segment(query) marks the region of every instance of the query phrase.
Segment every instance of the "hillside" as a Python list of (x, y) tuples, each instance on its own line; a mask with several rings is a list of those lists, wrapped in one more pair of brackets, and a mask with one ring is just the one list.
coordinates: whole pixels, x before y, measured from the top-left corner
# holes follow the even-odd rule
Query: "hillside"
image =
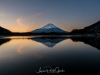
[(82, 29), (73, 29), (71, 32), (71, 34), (79, 34), (83, 35), (86, 34), (94, 34), (99, 35), (100, 33), (100, 21), (99, 21), (95, 23), (86, 27)]

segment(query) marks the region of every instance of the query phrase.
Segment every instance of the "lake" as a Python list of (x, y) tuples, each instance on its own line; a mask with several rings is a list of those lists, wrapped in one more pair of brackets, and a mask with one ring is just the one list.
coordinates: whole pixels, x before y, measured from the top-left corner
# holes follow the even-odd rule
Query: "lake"
[(100, 37), (36, 37), (32, 36), (34, 37), (8, 37), (0, 38), (0, 75), (29, 75), (46, 74), (59, 74), (64, 75), (65, 73), (68, 75), (73, 74), (71, 73), (77, 74), (79, 73), (80, 75), (84, 73), (87, 74), (95, 72), (93, 73), (95, 73), (99, 72), (100, 68)]

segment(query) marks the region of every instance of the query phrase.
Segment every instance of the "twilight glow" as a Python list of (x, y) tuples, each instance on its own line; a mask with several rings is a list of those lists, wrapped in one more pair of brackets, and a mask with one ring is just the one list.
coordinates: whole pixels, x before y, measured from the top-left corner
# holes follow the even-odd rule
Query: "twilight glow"
[(41, 27), (49, 23), (52, 23), (57, 26), (67, 31), (71, 31), (73, 29), (77, 29), (82, 28), (86, 26), (90, 25), (100, 20), (100, 0), (0, 0), (0, 26), (1, 26), (10, 30), (13, 32), (25, 32), (33, 30)]

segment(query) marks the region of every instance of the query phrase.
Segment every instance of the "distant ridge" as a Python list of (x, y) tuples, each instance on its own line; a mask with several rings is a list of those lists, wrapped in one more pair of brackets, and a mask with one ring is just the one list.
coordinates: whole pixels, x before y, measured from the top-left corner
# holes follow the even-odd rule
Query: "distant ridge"
[(100, 21), (99, 21), (95, 23), (82, 29), (73, 29), (71, 32), (71, 34), (80, 34), (78, 35), (82, 34), (80, 35), (89, 34), (93, 34), (100, 35)]
[(0, 26), (0, 35), (7, 35), (11, 33), (11, 31)]

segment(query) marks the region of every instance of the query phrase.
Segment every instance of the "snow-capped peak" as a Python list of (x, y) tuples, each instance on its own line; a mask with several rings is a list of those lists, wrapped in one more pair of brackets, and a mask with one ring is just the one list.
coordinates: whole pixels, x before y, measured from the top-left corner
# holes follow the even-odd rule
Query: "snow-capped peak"
[(57, 28), (54, 24), (50, 23), (41, 28), (44, 29), (48, 29), (53, 28)]
[(41, 28), (37, 29), (31, 32), (34, 33), (53, 33), (51, 32), (56, 33), (65, 33), (67, 32), (63, 30), (54, 25), (55, 24), (50, 23), (46, 25)]

